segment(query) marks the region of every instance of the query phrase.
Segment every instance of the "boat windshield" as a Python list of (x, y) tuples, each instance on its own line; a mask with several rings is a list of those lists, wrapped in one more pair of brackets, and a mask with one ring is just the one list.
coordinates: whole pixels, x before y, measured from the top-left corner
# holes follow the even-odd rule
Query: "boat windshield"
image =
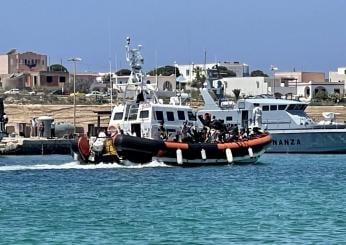
[(295, 110), (304, 111), (306, 109), (307, 105), (305, 104), (292, 104), (288, 106), (287, 110), (290, 111)]

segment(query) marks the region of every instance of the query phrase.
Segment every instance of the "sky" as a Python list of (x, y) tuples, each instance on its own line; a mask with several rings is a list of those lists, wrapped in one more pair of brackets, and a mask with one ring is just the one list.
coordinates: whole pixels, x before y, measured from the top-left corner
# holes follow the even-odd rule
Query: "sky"
[(237, 61), (248, 64), (251, 70), (260, 69), (270, 74), (270, 65), (275, 65), (282, 71), (321, 71), (326, 72), (335, 70), (339, 67), (346, 66), (346, 38), (345, 19), (346, 1), (342, 0), (193, 0), (64, 0), (58, 1), (42, 0), (1, 0), (0, 5), (1, 12), (0, 27), (0, 53), (5, 53), (15, 47), (19, 52), (32, 51), (48, 55), (50, 64), (62, 62), (69, 70), (71, 66), (67, 60), (71, 57), (81, 57), (82, 61), (77, 66), (78, 71), (108, 71), (110, 62), (113, 68), (128, 68), (125, 59), (126, 36), (130, 36), (133, 45), (143, 44), (142, 53), (145, 59), (145, 69), (149, 70), (157, 66), (179, 64), (203, 63), (206, 52), (207, 62)]

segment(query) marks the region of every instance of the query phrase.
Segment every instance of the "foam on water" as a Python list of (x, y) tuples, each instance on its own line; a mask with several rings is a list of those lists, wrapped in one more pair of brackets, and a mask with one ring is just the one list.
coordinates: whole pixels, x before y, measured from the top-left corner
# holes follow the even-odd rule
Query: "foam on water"
[(123, 165), (122, 165), (115, 163), (108, 163), (90, 164), (82, 165), (77, 161), (70, 162), (61, 164), (45, 164), (23, 165), (14, 165), (0, 166), (0, 171), (8, 171), (31, 170), (52, 170), (75, 169), (105, 169), (110, 168), (108, 169), (119, 168), (132, 168), (137, 169), (144, 168), (167, 167), (171, 167), (164, 163), (156, 160), (146, 164), (136, 164), (128, 161)]

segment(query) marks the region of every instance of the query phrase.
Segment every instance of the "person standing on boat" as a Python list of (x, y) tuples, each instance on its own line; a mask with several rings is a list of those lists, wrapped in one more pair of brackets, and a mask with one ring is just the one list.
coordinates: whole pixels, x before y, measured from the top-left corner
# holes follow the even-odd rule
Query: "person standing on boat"
[(51, 123), (51, 137), (54, 138), (55, 136), (55, 124), (54, 119)]
[(44, 124), (45, 123), (41, 122), (39, 124), (39, 136), (42, 137), (43, 137), (44, 131)]

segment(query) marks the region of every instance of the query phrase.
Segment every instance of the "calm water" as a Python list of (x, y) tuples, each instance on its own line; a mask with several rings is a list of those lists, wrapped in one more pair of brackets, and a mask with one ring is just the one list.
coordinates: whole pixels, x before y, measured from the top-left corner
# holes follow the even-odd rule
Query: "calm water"
[(254, 244), (265, 243), (280, 244), (284, 243), (305, 244), (335, 244), (346, 243), (346, 155), (264, 155), (258, 165), (188, 168), (167, 167), (156, 162), (145, 168), (123, 168), (111, 165), (89, 166), (79, 166), (68, 156), (48, 156), (10, 157), (0, 156), (0, 244), (230, 244), (245, 243)]

